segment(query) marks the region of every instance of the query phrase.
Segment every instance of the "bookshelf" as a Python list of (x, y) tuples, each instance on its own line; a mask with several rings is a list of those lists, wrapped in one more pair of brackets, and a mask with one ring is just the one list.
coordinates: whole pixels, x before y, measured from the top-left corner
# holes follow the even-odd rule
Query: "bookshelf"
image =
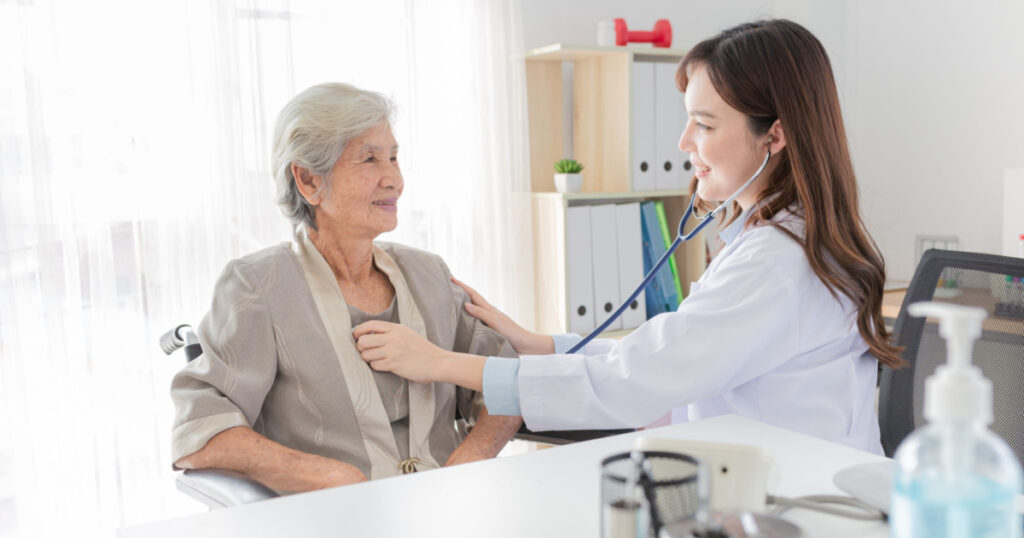
[[(569, 325), (569, 307), (567, 293), (569, 266), (567, 262), (566, 211), (572, 206), (652, 201), (659, 200), (664, 204), (669, 228), (673, 235), (689, 200), (687, 190), (633, 190), (631, 114), (631, 65), (636, 61), (677, 64), (684, 54), (684, 50), (620, 47), (607, 47), (554, 44), (525, 52), (529, 123), (535, 286), (535, 330), (548, 333), (567, 332)], [(573, 156), (585, 165), (583, 193), (555, 193), (552, 164), (563, 157), (563, 65), (566, 61), (573, 63)], [(684, 292), (688, 292), (688, 285), (702, 274), (705, 268), (705, 241), (701, 235), (677, 249), (674, 255)], [(605, 335), (620, 338), (629, 331), (617, 330)]]

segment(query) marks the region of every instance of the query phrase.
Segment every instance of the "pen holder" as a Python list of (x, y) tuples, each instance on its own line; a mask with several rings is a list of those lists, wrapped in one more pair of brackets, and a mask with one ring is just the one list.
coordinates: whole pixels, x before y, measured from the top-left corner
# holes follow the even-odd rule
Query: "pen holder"
[(602, 538), (645, 537), (657, 536), (662, 525), (692, 517), (696, 514), (699, 504), (698, 479), (699, 463), (696, 459), (682, 454), (656, 451), (641, 451), (646, 472), (637, 476), (636, 464), (631, 452), (615, 454), (602, 461), (601, 476)]

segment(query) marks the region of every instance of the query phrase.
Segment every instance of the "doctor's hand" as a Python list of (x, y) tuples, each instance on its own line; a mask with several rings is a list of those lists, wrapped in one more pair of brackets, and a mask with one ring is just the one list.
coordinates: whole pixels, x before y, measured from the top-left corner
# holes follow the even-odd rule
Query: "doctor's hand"
[(356, 346), (363, 358), (374, 370), (390, 372), (414, 382), (423, 383), (438, 381), (439, 371), (441, 364), (450, 352), (441, 349), (408, 327), (383, 321), (373, 320), (356, 326), (352, 332), (356, 342)]
[(472, 302), (464, 305), (467, 312), (480, 320), (506, 338), (520, 355), (529, 354), (549, 354), (554, 353), (554, 346), (552, 338), (548, 335), (544, 335), (528, 331), (488, 302), (474, 289), (462, 282), (452, 277), (451, 281), (466, 291)]

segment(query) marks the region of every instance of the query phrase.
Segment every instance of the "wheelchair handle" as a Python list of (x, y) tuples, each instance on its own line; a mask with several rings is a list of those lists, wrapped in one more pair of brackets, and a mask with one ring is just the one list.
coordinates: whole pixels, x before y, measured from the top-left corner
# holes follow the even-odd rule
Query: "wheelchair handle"
[(164, 353), (168, 355), (184, 346), (199, 345), (199, 339), (189, 324), (182, 324), (174, 328), (163, 334), (160, 338), (160, 346)]

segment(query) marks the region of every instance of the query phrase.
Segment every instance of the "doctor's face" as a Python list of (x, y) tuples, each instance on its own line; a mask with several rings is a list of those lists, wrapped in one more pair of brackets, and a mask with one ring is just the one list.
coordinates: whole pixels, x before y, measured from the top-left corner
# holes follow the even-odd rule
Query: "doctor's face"
[(351, 238), (374, 238), (381, 233), (393, 230), (397, 225), (397, 202), (403, 191), (404, 183), (397, 159), (397, 144), (389, 126), (386, 122), (369, 129), (349, 142), (331, 171), (331, 186), (320, 206), (318, 224), (321, 228)]
[[(685, 94), (685, 104), (689, 119), (679, 142), (679, 149), (689, 153), (698, 182), (697, 192), (701, 199), (712, 201), (724, 201), (745, 183), (757, 170), (766, 155), (768, 135), (755, 136), (751, 130), (746, 115), (727, 104), (714, 88), (705, 68), (698, 64), (692, 68)], [(765, 172), (736, 199), (744, 209), (754, 203), (767, 175)]]

